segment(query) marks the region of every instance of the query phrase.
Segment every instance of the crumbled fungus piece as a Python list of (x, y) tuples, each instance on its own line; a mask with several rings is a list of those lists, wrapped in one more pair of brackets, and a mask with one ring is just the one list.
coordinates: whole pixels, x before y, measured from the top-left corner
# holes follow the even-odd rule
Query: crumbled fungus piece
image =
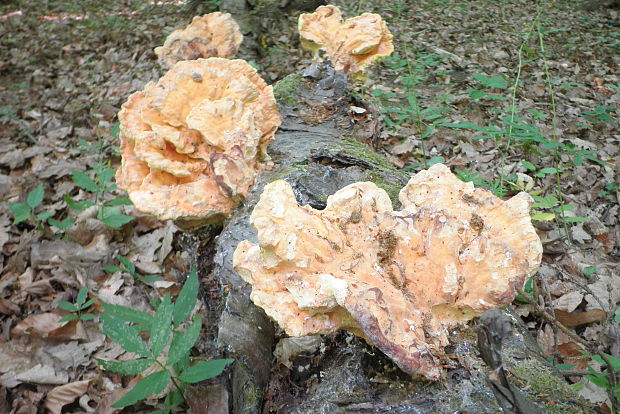
[(246, 197), (257, 173), (271, 164), (265, 150), (274, 137), (275, 132), (281, 121), (272, 90), (246, 61), (211, 58), (179, 62), (156, 83), (150, 82), (142, 91), (132, 94), (119, 112), (122, 163), (116, 175), (118, 185), (127, 191), (137, 209), (154, 215), (161, 219), (176, 219), (181, 223), (194, 224), (220, 220), (229, 214), (238, 201)]
[(214, 57), (231, 58), (235, 56), (238, 51), (243, 38), (238, 25), (229, 13), (214, 12), (203, 16), (194, 17), (191, 24), (184, 29), (176, 30), (168, 36), (163, 46), (155, 48), (160, 64), (165, 68), (169, 69), (176, 63), (180, 61)]
[(478, 315), (483, 311), (513, 301), (515, 288), (536, 272), (541, 260), (542, 245), (531, 223), (529, 212), (531, 197), (522, 192), (505, 202), (488, 191), (460, 181), (441, 163), (415, 175), (398, 195), (404, 209), (394, 212), (387, 193), (370, 182), (355, 183), (340, 190), (328, 198), (327, 207), (321, 211), (298, 205), (291, 187), (284, 181), (276, 181), (266, 186), (251, 216), (251, 222), (258, 232), (258, 244), (242, 241), (234, 253), (234, 268), (252, 287), (251, 298), (291, 336), (310, 335), (344, 329), (362, 337), (379, 348), (405, 372), (437, 379), (443, 375), (441, 361), (448, 343), (449, 329)]
[(357, 74), (376, 61), (388, 56), (393, 52), (392, 35), (380, 15), (368, 13), (343, 21), (340, 10), (335, 5), (320, 6), (314, 13), (300, 14), (298, 27), (303, 46), (314, 51), (321, 49), (325, 50), (335, 69), (351, 75)]

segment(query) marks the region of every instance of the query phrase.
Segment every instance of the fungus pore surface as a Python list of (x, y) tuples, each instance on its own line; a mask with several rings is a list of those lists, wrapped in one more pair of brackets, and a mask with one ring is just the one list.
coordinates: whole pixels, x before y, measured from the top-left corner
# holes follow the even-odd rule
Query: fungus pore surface
[(362, 71), (377, 60), (387, 57), (393, 52), (392, 35), (380, 15), (368, 13), (343, 21), (339, 8), (331, 5), (317, 7), (315, 12), (300, 15), (298, 27), (303, 46), (314, 51), (324, 49), (332, 62), (335, 69), (353, 75)]
[(252, 287), (251, 299), (269, 315), (291, 336), (302, 336), (344, 329), (362, 337), (379, 348), (405, 372), (437, 379), (443, 375), (441, 364), (450, 329), (490, 308), (511, 302), (515, 295), (515, 286), (522, 286), (525, 279), (536, 272), (541, 260), (542, 246), (529, 217), (530, 196), (523, 192), (504, 202), (489, 192), (458, 180), (445, 165), (438, 164), (415, 175), (398, 195), (404, 209), (394, 212), (388, 195), (371, 182), (350, 184), (328, 198), (327, 207), (321, 211), (298, 205), (291, 187), (283, 180), (267, 185), (251, 216), (251, 222), (258, 232), (258, 245), (243, 240), (236, 249), (233, 260), (235, 269)]
[(214, 57), (231, 58), (235, 56), (238, 51), (243, 38), (238, 25), (229, 13), (214, 12), (203, 16), (195, 16), (190, 25), (183, 29), (173, 31), (166, 39), (163, 46), (155, 48), (160, 64), (165, 68), (169, 69), (176, 63), (180, 61)]
[(246, 61), (210, 58), (179, 62), (156, 83), (151, 82), (142, 90), (131, 95), (119, 113), (122, 162), (116, 176), (118, 185), (127, 191), (137, 209), (154, 215), (161, 219), (177, 219), (181, 222), (194, 223), (219, 220), (228, 215), (238, 201), (246, 197), (257, 173), (271, 164), (265, 151), (281, 121), (272, 90)]

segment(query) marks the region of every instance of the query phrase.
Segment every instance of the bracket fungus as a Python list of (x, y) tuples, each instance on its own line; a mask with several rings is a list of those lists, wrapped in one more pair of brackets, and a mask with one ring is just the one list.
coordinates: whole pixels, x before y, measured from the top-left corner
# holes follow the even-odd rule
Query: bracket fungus
[(513, 301), (516, 286), (521, 286), (525, 279), (536, 272), (541, 260), (542, 245), (531, 223), (529, 212), (531, 197), (523, 192), (506, 201), (455, 177), (446, 166), (438, 164), (413, 176), (399, 194), (402, 211), (394, 211), (387, 193), (369, 182), (351, 184), (330, 196), (323, 211), (298, 205), (290, 185), (283, 181), (276, 181), (266, 186), (250, 218), (252, 224), (258, 231), (258, 245), (243, 240), (236, 249), (233, 260), (235, 269), (252, 287), (251, 300), (269, 314), (291, 337), (333, 332), (339, 329), (348, 330), (374, 344), (396, 363), (403, 371), (436, 379), (442, 377), (441, 361), (451, 328), (478, 315), (483, 311)]
[(242, 60), (230, 60), (218, 58), (179, 62), (156, 83), (148, 83), (144, 89), (131, 95), (119, 113), (122, 162), (116, 176), (118, 185), (127, 191), (137, 209), (154, 215), (163, 220), (171, 218), (190, 225), (220, 220), (229, 214), (239, 200), (245, 198), (258, 172), (271, 164), (265, 151), (281, 121), (271, 86), (267, 85), (250, 65)]
[(362, 71), (377, 60), (387, 57), (393, 52), (392, 35), (379, 14), (366, 13), (343, 21), (339, 8), (333, 5), (321, 6), (313, 13), (300, 14), (298, 26), (302, 44), (306, 48), (316, 51), (324, 49), (336, 70), (352, 75)]
[(214, 12), (203, 16), (195, 16), (190, 25), (183, 29), (173, 31), (166, 39), (163, 46), (154, 49), (162, 66), (168, 69), (180, 61), (212, 57), (231, 58), (235, 56), (243, 40), (243, 36), (236, 22), (229, 13)]

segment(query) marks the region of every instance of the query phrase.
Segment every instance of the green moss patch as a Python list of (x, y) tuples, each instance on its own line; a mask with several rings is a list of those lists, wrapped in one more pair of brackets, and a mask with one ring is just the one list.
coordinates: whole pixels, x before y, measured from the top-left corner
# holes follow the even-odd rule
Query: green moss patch
[(273, 88), (275, 99), (280, 103), (289, 106), (294, 106), (298, 103), (298, 99), (299, 89), (301, 85), (302, 80), (301, 75), (297, 74), (290, 74), (276, 83)]

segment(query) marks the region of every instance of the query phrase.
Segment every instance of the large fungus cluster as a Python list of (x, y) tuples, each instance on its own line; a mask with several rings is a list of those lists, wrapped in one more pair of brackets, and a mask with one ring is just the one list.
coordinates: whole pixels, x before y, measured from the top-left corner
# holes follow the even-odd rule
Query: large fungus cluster
[(281, 121), (272, 90), (245, 61), (211, 58), (179, 62), (156, 83), (148, 83), (142, 91), (132, 94), (119, 113), (122, 162), (116, 177), (119, 186), (127, 191), (136, 208), (162, 219), (177, 219), (183, 222), (194, 223), (220, 219), (228, 215), (237, 202), (246, 196), (257, 173), (269, 164), (265, 150)]
[(166, 68), (170, 68), (179, 61), (213, 57), (231, 58), (236, 55), (243, 40), (243, 36), (236, 22), (229, 13), (214, 12), (203, 16), (195, 16), (190, 25), (185, 28), (172, 32), (167, 38), (163, 46), (155, 48), (160, 64)]
[(267, 185), (251, 216), (251, 222), (258, 232), (259, 244), (241, 241), (234, 255), (234, 269), (253, 287), (251, 298), (290, 335), (299, 336), (345, 329), (367, 339), (391, 358), (406, 372), (436, 379), (442, 376), (440, 359), (448, 342), (449, 329), (489, 309), (514, 300), (515, 288), (536, 271), (541, 261), (542, 245), (531, 223), (529, 214), (530, 196), (523, 192), (504, 202), (489, 192), (458, 180), (445, 165), (437, 164), (413, 177), (400, 193), (402, 211), (394, 211), (388, 195), (372, 183), (355, 183), (340, 190), (328, 198), (327, 207), (321, 211), (298, 205), (291, 187), (282, 180)]
[(334, 5), (321, 6), (313, 13), (302, 14), (299, 19), (299, 31), (303, 46), (312, 50), (324, 49), (333, 64), (335, 69), (353, 75), (362, 71), (368, 66), (379, 59), (387, 57), (393, 52), (392, 35), (379, 14), (366, 13), (343, 21), (340, 10)]

